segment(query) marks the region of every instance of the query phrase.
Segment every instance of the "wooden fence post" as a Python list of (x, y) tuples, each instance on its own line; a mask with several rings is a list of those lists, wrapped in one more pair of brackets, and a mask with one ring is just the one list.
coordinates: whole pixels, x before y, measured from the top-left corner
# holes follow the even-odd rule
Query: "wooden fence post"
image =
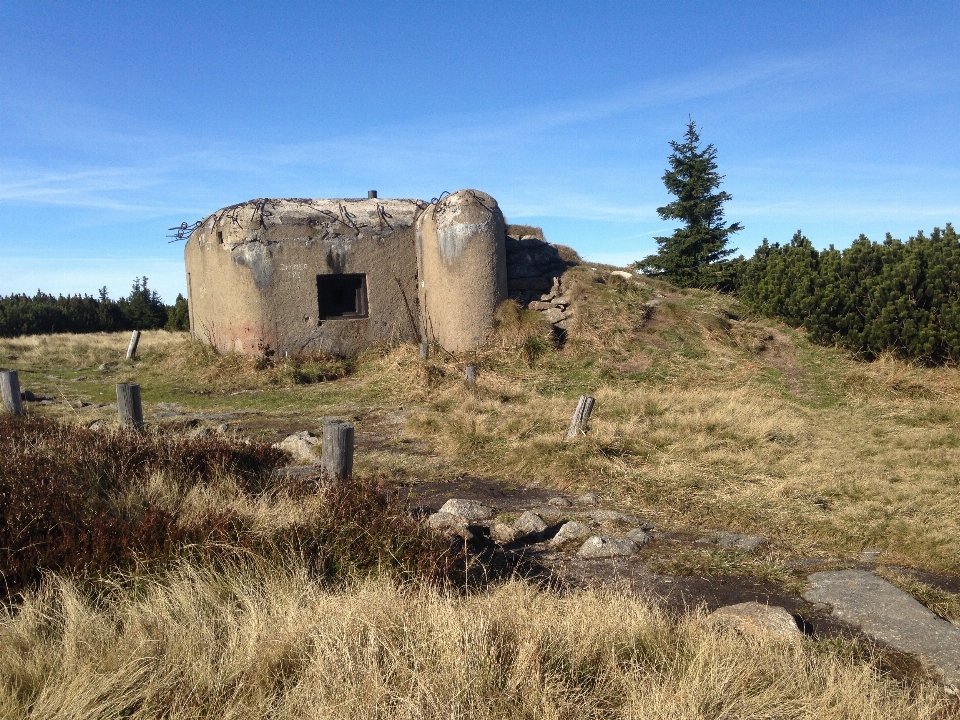
[(348, 422), (332, 420), (324, 423), (322, 434), (321, 459), (321, 474), (324, 479), (335, 481), (352, 477), (354, 448), (354, 425)]
[(477, 366), (473, 365), (467, 365), (465, 372), (465, 379), (467, 387), (471, 388), (475, 387), (477, 378)]
[(430, 351), (430, 344), (425, 342), (419, 344), (419, 356), (422, 361), (425, 361), (429, 359)]
[(129, 343), (126, 355), (126, 360), (134, 360), (141, 333), (139, 330), (134, 330)]
[(5, 410), (15, 415), (23, 415), (23, 408), (21, 398), (19, 380), (17, 371), (5, 371), (0, 373), (0, 395), (2, 395), (2, 405)]
[(586, 432), (589, 418), (595, 403), (595, 398), (587, 396), (581, 396), (578, 401), (577, 407), (572, 417), (565, 439), (568, 442), (574, 440), (582, 433)]
[(144, 425), (141, 399), (140, 386), (135, 383), (118, 383), (116, 387), (117, 403), (119, 423), (123, 427), (142, 429)]

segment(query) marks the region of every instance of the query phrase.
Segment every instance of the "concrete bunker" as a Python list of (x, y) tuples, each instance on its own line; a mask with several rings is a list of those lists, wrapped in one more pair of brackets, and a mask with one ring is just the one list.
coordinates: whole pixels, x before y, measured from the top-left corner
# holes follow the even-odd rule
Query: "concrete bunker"
[[(282, 354), (313, 350), (351, 356), (376, 343), (431, 341), (454, 353), (474, 349), (489, 340), (497, 306), (515, 292), (516, 272), (531, 273), (528, 268), (508, 269), (508, 258), (519, 258), (529, 265), (530, 253), (508, 248), (504, 217), (494, 197), (476, 190), (462, 190), (429, 203), (419, 200), (370, 197), (361, 199), (257, 199), (224, 208), (202, 220), (186, 241), (185, 254), (192, 333), (220, 350), (258, 354), (269, 348)], [(548, 286), (551, 280), (540, 279), (526, 284)], [(553, 248), (539, 238), (538, 244)]]

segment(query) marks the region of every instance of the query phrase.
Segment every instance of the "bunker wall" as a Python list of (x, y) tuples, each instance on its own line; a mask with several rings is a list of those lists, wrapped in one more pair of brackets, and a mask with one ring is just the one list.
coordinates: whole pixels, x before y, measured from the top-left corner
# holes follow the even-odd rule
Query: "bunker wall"
[(473, 190), (461, 190), (446, 197), (425, 209), (418, 217), (416, 229), (417, 260), (419, 272), (419, 294), (424, 334), (452, 353), (476, 349), (489, 339), (497, 306), (507, 298), (507, 274), (504, 238), (504, 218), (495, 200), (487, 194)]

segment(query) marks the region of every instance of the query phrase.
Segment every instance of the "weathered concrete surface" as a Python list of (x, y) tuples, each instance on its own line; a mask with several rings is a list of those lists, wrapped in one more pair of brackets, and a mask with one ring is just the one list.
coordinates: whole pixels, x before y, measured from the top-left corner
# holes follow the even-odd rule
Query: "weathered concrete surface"
[(485, 344), (492, 330), (494, 314), (498, 305), (507, 299), (507, 272), (505, 246), (505, 222), (500, 208), (491, 196), (476, 190), (460, 190), (429, 206), (418, 215), (416, 226), (416, 247), (419, 278), (419, 294), (424, 336), (452, 352), (471, 350)]
[[(351, 355), (376, 342), (415, 341), (419, 336), (414, 219), (425, 204), (416, 200), (368, 199), (260, 199), (225, 208), (204, 219), (185, 245), (185, 254), (192, 333), (222, 350), (258, 354), (266, 345), (279, 353), (318, 350)], [(318, 277), (332, 275), (366, 275), (367, 313), (362, 317), (325, 317), (318, 296)]]
[(960, 629), (940, 618), (905, 592), (872, 573), (863, 570), (822, 571), (809, 576), (810, 587), (802, 597), (812, 603), (831, 605), (834, 613), (840, 620), (859, 627), (864, 633), (903, 652), (917, 654), (929, 662), (942, 674), (945, 684), (960, 688)]

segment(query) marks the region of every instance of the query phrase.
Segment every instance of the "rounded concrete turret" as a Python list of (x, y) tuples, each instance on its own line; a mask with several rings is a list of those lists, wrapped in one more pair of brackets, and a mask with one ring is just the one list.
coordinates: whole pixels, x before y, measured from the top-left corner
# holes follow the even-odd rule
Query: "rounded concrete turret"
[(427, 207), (418, 217), (416, 224), (419, 294), (424, 336), (452, 352), (471, 350), (483, 345), (490, 335), (497, 306), (507, 298), (507, 272), (504, 234), (505, 221), (496, 201), (485, 193), (474, 190), (460, 190)]

